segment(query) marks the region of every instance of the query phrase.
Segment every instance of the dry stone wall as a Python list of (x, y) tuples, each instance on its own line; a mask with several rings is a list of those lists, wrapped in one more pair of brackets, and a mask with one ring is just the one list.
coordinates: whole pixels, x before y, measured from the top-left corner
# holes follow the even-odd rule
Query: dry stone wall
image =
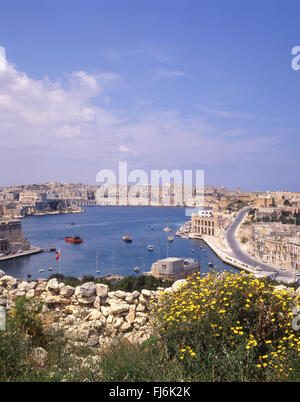
[[(160, 288), (155, 291), (146, 290), (130, 292), (118, 291), (110, 292), (107, 285), (90, 282), (74, 287), (59, 283), (56, 278), (46, 281), (26, 281), (17, 279), (7, 275), (0, 271), (0, 305), (9, 309), (13, 308), (14, 303), (18, 296), (23, 296), (29, 299), (41, 300), (43, 304), (42, 312), (39, 316), (46, 328), (62, 330), (66, 338), (77, 345), (86, 345), (92, 347), (96, 347), (119, 336), (131, 342), (143, 342), (151, 336), (153, 329), (150, 316), (151, 304), (158, 301), (164, 289)], [(184, 281), (182, 280), (174, 283), (172, 287), (164, 290), (171, 292), (177, 290)]]

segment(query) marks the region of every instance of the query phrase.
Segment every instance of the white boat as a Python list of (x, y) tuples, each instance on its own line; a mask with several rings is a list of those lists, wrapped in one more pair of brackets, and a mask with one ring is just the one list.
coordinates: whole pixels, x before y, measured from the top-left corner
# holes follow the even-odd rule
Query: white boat
[(171, 242), (174, 240), (173, 236), (168, 236), (168, 241)]
[(134, 270), (136, 273), (139, 272), (139, 267), (136, 266), (134, 269)]
[(132, 238), (128, 235), (124, 235), (122, 238), (124, 242), (132, 242)]
[(100, 270), (97, 270), (96, 273), (99, 274), (100, 272)]
[(172, 230), (170, 227), (169, 229), (168, 222), (166, 219), (166, 225), (162, 230), (162, 231), (167, 232), (171, 232)]
[(154, 246), (152, 245), (148, 245), (148, 251), (153, 251), (154, 250)]
[(40, 269), (39, 272), (44, 272), (44, 269)]
[(51, 271), (52, 271), (52, 267), (49, 267), (48, 270)]

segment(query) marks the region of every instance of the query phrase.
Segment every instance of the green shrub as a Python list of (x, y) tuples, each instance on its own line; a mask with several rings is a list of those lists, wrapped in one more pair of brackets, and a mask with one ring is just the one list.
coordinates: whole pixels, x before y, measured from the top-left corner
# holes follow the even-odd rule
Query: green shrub
[(42, 307), (40, 300), (36, 298), (34, 299), (28, 299), (25, 297), (18, 297), (15, 302), (14, 308), (10, 311), (9, 315), (11, 319), (11, 325), (13, 325), (25, 335), (29, 335), (32, 342), (37, 345), (44, 345), (47, 341), (45, 333), (43, 327), (42, 323), (39, 317)]

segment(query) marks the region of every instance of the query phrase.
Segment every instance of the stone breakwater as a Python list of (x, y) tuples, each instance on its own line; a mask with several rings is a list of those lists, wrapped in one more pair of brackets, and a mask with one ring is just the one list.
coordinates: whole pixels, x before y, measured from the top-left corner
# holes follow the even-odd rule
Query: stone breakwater
[(65, 337), (78, 346), (96, 347), (104, 344), (117, 337), (121, 337), (132, 343), (136, 342), (140, 343), (148, 339), (153, 332), (150, 312), (152, 304), (158, 302), (162, 292), (172, 292), (177, 290), (186, 280), (180, 280), (174, 283), (171, 288), (164, 289), (135, 291), (131, 292), (118, 291), (110, 292), (107, 285), (90, 282), (85, 283), (81, 286), (73, 287), (60, 282), (55, 278), (48, 281), (25, 281), (6, 275), (0, 270), (0, 305), (5, 307), (8, 311), (14, 307), (15, 300), (21, 296), (31, 299), (41, 300), (42, 304), (42, 312), (38, 315), (45, 327), (63, 331)]

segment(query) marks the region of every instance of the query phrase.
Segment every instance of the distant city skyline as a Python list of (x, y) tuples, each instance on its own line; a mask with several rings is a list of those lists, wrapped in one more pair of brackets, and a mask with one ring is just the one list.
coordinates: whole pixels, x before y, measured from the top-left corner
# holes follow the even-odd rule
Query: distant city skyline
[(103, 168), (117, 170), (119, 161), (127, 161), (129, 169), (180, 169), (205, 170), (204, 184), (248, 191), (299, 191), (300, 117), (298, 95), (300, 83), (300, 72), (291, 67), (293, 47), (300, 46), (299, 1), (237, 1), (154, 1), (150, 3), (133, 0), (129, 2), (89, 0), (40, 2), (36, 0), (29, 0), (25, 3), (12, 0), (1, 7), (0, 43), (6, 53), (6, 69), (0, 68), (0, 168), (1, 174), (0, 187), (31, 183), (43, 183), (51, 181), (96, 184), (96, 173)]

